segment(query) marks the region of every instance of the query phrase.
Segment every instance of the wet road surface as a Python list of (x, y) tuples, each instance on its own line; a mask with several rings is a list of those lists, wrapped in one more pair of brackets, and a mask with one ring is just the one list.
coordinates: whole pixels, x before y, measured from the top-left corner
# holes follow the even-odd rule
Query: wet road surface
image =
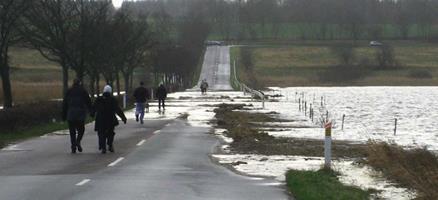
[[(234, 199), (238, 200), (249, 199), (290, 199), (284, 188), (271, 183), (276, 182), (269, 178), (256, 178), (238, 175), (226, 168), (215, 163), (210, 157), (219, 145), (219, 140), (211, 134), (212, 128), (207, 126), (190, 125), (190, 115), (188, 121), (170, 117), (170, 112), (154, 119), (147, 119), (143, 125), (136, 123), (132, 118), (132, 111), (128, 115), (128, 125), (119, 125), (116, 130), (115, 147), (116, 153), (100, 154), (97, 148), (97, 136), (93, 129), (93, 124), (87, 125), (82, 145), (84, 149), (83, 153), (71, 154), (68, 133), (64, 131), (24, 141), (0, 150), (0, 200), (9, 200), (94, 199), (110, 200), (127, 199), (175, 200), (186, 199)], [(214, 71), (212, 65), (204, 65), (203, 74), (217, 81), (211, 87), (216, 90), (229, 90), (229, 64), (219, 64)], [(216, 97), (209, 99), (205, 96), (196, 97), (193, 93), (180, 93), (180, 96), (189, 96), (196, 99), (187, 99), (182, 108), (189, 109), (191, 105), (195, 111), (195, 115), (202, 115), (203, 108), (198, 108), (194, 102), (205, 104), (224, 101)], [(229, 51), (229, 47), (209, 47), (206, 54), (214, 54), (213, 61), (219, 55), (223, 61), (227, 56), (221, 54)], [(176, 109), (175, 105), (183, 103), (182, 101), (170, 100), (168, 110)], [(223, 96), (224, 94), (217, 92), (208, 94), (208, 96)], [(154, 115), (150, 112), (147, 116)]]
[(199, 81), (197, 85), (193, 88), (198, 90), (202, 80), (206, 79), (209, 85), (209, 90), (218, 91), (224, 91), (233, 90), (230, 84), (230, 46), (209, 46), (206, 51), (202, 68)]

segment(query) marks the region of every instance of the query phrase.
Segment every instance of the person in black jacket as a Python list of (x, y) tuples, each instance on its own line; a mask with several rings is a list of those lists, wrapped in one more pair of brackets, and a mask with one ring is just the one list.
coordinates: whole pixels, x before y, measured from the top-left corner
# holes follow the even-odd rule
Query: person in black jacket
[(162, 106), (164, 111), (165, 109), (165, 100), (167, 97), (167, 91), (163, 84), (159, 84), (161, 85), (157, 88), (156, 92), (156, 96), (158, 100), (158, 104), (159, 110), (161, 110), (161, 106)]
[(104, 88), (103, 94), (97, 98), (94, 104), (95, 118), (95, 129), (98, 133), (99, 143), (99, 149), (104, 155), (106, 152), (106, 145), (108, 145), (108, 149), (110, 152), (114, 152), (113, 142), (115, 133), (114, 128), (119, 124), (117, 119), (116, 114), (120, 117), (125, 124), (127, 120), (125, 116), (118, 103), (117, 99), (112, 96), (112, 89), (108, 84)]
[(140, 87), (136, 88), (133, 95), (135, 97), (136, 101), (136, 108), (135, 115), (137, 123), (139, 120), (142, 125), (144, 123), (143, 118), (144, 120), (145, 107), (147, 107), (147, 101), (149, 98), (149, 91), (144, 87), (144, 83), (142, 82), (140, 82)]
[(62, 117), (64, 121), (67, 120), (69, 128), (71, 144), (71, 153), (76, 153), (76, 149), (77, 150), (82, 153), (81, 141), (84, 134), (85, 128), (85, 122), (87, 111), (91, 111), (91, 100), (89, 95), (87, 91), (83, 87), (79, 79), (75, 79), (71, 88), (66, 92), (63, 102)]

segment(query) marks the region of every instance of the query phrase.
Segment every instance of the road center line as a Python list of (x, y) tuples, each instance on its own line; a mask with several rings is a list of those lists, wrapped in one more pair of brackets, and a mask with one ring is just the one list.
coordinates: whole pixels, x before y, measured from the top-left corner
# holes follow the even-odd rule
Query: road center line
[(140, 141), (137, 145), (138, 146), (144, 145), (143, 144), (147, 141), (144, 139)]
[(113, 162), (108, 165), (108, 167), (110, 167), (114, 166), (120, 162), (125, 158), (123, 157), (121, 157), (119, 158)]
[(80, 186), (84, 185), (90, 181), (92, 180), (89, 179), (85, 179), (80, 182), (76, 184), (76, 186)]

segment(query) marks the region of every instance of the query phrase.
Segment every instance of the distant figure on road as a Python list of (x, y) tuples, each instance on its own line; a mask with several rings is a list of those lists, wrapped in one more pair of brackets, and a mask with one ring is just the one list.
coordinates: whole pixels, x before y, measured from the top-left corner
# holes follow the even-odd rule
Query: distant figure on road
[(136, 110), (135, 115), (137, 123), (139, 120), (142, 125), (144, 122), (144, 118), (145, 108), (149, 109), (148, 103), (147, 101), (149, 98), (149, 92), (144, 86), (144, 82), (140, 82), (140, 86), (135, 90), (133, 96), (135, 97), (136, 101)]
[(156, 96), (158, 100), (158, 105), (160, 112), (161, 110), (161, 105), (163, 108), (164, 111), (165, 109), (165, 100), (167, 97), (167, 91), (163, 84), (159, 84), (161, 85), (156, 89)]
[(84, 134), (85, 128), (85, 122), (87, 111), (91, 112), (92, 108), (91, 101), (89, 94), (83, 87), (79, 79), (75, 79), (71, 88), (66, 92), (63, 102), (62, 117), (64, 121), (67, 120), (69, 128), (71, 144), (71, 153), (76, 153), (76, 149), (77, 150), (82, 153), (81, 141)]
[(107, 85), (104, 88), (102, 96), (99, 96), (96, 100), (94, 104), (95, 117), (95, 129), (98, 133), (99, 143), (99, 149), (104, 155), (106, 152), (106, 145), (108, 145), (108, 149), (110, 152), (114, 152), (114, 148), (113, 143), (115, 134), (114, 129), (119, 123), (116, 117), (116, 113), (120, 117), (125, 125), (127, 120), (125, 116), (118, 103), (117, 99), (112, 96), (112, 90), (111, 86)]
[(207, 83), (206, 79), (203, 79), (200, 86), (201, 90), (202, 95), (203, 94), (206, 94), (208, 87), (208, 81)]

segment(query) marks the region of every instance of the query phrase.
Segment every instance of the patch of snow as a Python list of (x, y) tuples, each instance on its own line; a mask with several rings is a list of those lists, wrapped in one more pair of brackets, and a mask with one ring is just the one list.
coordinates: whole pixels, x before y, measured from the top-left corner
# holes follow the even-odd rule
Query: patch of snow
[[(324, 158), (320, 157), (290, 156), (271, 156), (247, 154), (239, 154), (235, 155), (213, 155), (214, 158), (218, 159), (219, 163), (226, 164), (232, 164), (236, 170), (242, 173), (254, 176), (261, 176), (274, 177), (280, 181), (284, 181), (286, 172), (291, 169), (298, 170), (308, 170), (315, 171), (321, 168), (324, 163)], [(333, 162), (333, 168), (340, 173), (339, 179), (342, 183), (359, 187), (366, 190), (369, 189), (373, 189), (381, 191), (377, 194), (377, 198), (402, 200), (407, 199), (411, 199), (415, 197), (415, 193), (407, 189), (398, 187), (382, 178), (380, 174), (370, 168), (369, 167), (355, 164), (352, 160), (337, 160)]]
[(233, 142), (234, 141), (233, 138), (228, 137), (224, 135), (224, 132), (227, 130), (225, 129), (215, 129), (215, 135), (219, 137), (220, 139), (229, 144)]
[(17, 144), (12, 144), (14, 145), (9, 145), (2, 149), (0, 150), (5, 151), (27, 151), (26, 149), (20, 148), (21, 147)]

